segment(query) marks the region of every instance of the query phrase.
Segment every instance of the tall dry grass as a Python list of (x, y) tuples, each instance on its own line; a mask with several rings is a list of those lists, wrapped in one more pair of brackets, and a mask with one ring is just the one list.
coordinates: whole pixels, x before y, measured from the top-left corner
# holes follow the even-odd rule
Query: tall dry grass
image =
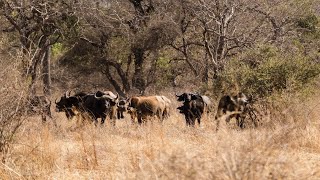
[[(128, 115), (125, 120), (118, 120), (115, 128), (106, 123), (105, 125), (96, 127), (90, 123), (80, 127), (75, 121), (68, 121), (63, 113), (53, 113), (53, 119), (43, 124), (39, 116), (28, 116), (21, 113), (9, 119), (11, 114), (20, 108), (26, 93), (26, 82), (21, 81), (21, 76), (18, 65), (20, 59), (1, 55), (2, 58), (8, 58), (8, 61), (0, 61), (3, 68), (0, 74), (0, 122), (9, 122), (7, 127), (0, 124), (0, 131), (5, 132), (2, 140), (6, 142), (6, 150), (0, 153), (3, 157), (0, 163), (0, 179), (320, 179), (320, 144), (318, 138), (320, 134), (320, 127), (319, 123), (320, 115), (320, 95), (314, 94), (311, 99), (303, 102), (299, 99), (293, 100), (289, 105), (279, 102), (280, 109), (269, 109), (269, 113), (263, 114), (260, 127), (241, 130), (234, 128), (232, 124), (228, 126), (222, 123), (219, 131), (215, 132), (214, 112), (208, 117), (204, 118), (202, 126), (193, 128), (186, 127), (183, 116), (177, 113), (175, 108), (179, 105), (174, 101), (172, 116), (162, 124), (156, 122), (147, 124), (142, 126), (132, 125)], [(174, 100), (174, 96), (167, 92), (167, 96)], [(17, 63), (12, 63), (11, 59), (15, 59)], [(56, 120), (57, 126), (52, 122)]]
[[(242, 130), (223, 125), (218, 132), (214, 131), (213, 115), (205, 119), (202, 126), (193, 128), (186, 127), (182, 116), (174, 111), (171, 117), (162, 124), (155, 122), (141, 126), (131, 125), (128, 115), (125, 120), (119, 120), (116, 127), (111, 127), (107, 122), (105, 125), (96, 127), (90, 124), (80, 127), (73, 121), (69, 121), (60, 113), (54, 113), (54, 118), (59, 126), (54, 126), (52, 122), (42, 124), (39, 116), (29, 117), (17, 135), (17, 140), (12, 148), (5, 164), (0, 164), (0, 179), (320, 179), (320, 144), (318, 138), (320, 134), (320, 127), (318, 122), (320, 115), (319, 95), (307, 103), (292, 105), (290, 112), (293, 116), (285, 115), (272, 122), (272, 120), (255, 129), (250, 128)], [(281, 118), (288, 118), (288, 121), (280, 122)]]

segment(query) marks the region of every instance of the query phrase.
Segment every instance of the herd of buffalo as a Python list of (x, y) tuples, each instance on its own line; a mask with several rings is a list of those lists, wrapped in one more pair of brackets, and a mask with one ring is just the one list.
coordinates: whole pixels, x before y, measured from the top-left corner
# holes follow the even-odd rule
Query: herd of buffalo
[[(101, 124), (104, 124), (106, 118), (108, 118), (113, 126), (116, 125), (116, 119), (120, 119), (124, 118), (124, 112), (130, 115), (133, 124), (134, 123), (143, 124), (149, 117), (155, 117), (161, 121), (169, 117), (172, 110), (172, 101), (165, 96), (156, 95), (154, 96), (135, 96), (128, 98), (122, 98), (116, 93), (109, 91), (98, 91), (94, 93), (89, 93), (81, 92), (71, 95), (71, 91), (66, 91), (60, 98), (55, 100), (56, 110), (58, 112), (64, 112), (67, 118), (71, 119), (76, 116), (85, 114), (96, 123), (101, 119)], [(236, 96), (226, 95), (220, 98), (217, 108), (215, 119), (218, 127), (221, 118), (225, 119), (227, 123), (233, 118), (236, 118), (237, 127), (244, 128), (245, 117), (247, 116), (252, 98), (242, 93), (238, 93)], [(176, 94), (177, 99), (176, 100), (182, 104), (177, 109), (180, 113), (184, 115), (187, 126), (194, 126), (196, 121), (197, 121), (200, 126), (201, 119), (205, 113), (209, 113), (213, 108), (213, 104), (209, 97), (207, 96), (196, 93), (184, 93), (180, 94)], [(42, 120), (45, 121), (47, 116), (51, 117), (50, 107), (52, 102), (44, 96), (35, 96), (30, 102), (34, 112), (35, 107), (42, 116)]]

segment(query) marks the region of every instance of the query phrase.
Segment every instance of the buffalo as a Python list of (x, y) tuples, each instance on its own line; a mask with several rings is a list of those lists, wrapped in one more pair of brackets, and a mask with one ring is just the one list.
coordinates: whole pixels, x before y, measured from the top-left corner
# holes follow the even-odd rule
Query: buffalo
[(213, 104), (211, 100), (208, 96), (202, 95), (201, 97), (205, 105), (205, 113), (206, 111), (208, 115), (209, 114), (213, 108)]
[(134, 122), (135, 117), (136, 118), (138, 119), (138, 123), (141, 124), (146, 121), (147, 117), (150, 116), (156, 116), (162, 121), (164, 117), (164, 112), (166, 113), (165, 115), (170, 112), (169, 111), (169, 103), (161, 96), (141, 96), (139, 97), (131, 97), (129, 100), (128, 109), (127, 107), (129, 114), (130, 112), (132, 122)]
[(55, 100), (56, 108), (56, 112), (65, 112), (66, 117), (69, 119), (71, 119), (76, 115), (74, 111), (74, 107), (78, 107), (80, 103), (82, 103), (84, 97), (88, 95), (88, 93), (82, 92), (76, 93), (75, 95), (71, 96), (70, 95), (70, 91), (66, 91), (68, 92), (65, 92), (63, 96), (62, 96), (58, 102), (57, 103), (57, 99)]
[(171, 110), (171, 105), (172, 103), (170, 99), (169, 99), (165, 96), (157, 96), (158, 100), (163, 104), (164, 104), (163, 114), (162, 115), (164, 119), (168, 118), (170, 116)]
[(80, 114), (87, 113), (96, 123), (98, 118), (101, 118), (101, 124), (103, 124), (108, 114), (110, 116), (110, 120), (113, 125), (115, 125), (115, 120), (114, 122), (116, 111), (116, 106), (119, 96), (114, 94), (110, 91), (101, 92), (100, 90), (95, 93), (78, 93), (73, 96), (67, 95), (67, 93), (62, 97), (59, 102), (56, 102), (56, 108), (58, 112), (65, 111), (67, 118), (71, 118), (79, 112)]
[(249, 109), (248, 108), (249, 103), (251, 102), (252, 98), (251, 96), (249, 97), (243, 93), (241, 92), (234, 96), (226, 95), (220, 98), (215, 118), (217, 122), (217, 128), (219, 127), (219, 123), (222, 116), (226, 117), (226, 122), (229, 123), (229, 122), (232, 118), (236, 118), (236, 122), (237, 124), (240, 128), (244, 128), (244, 120)]
[[(180, 95), (177, 95), (176, 93), (177, 100), (184, 103), (183, 104), (183, 105), (177, 108), (179, 111), (181, 113), (185, 115), (185, 118), (187, 126), (194, 126), (195, 124), (195, 122), (197, 119), (199, 126), (201, 122), (201, 118), (204, 112), (207, 105), (206, 104), (202, 96), (198, 94), (194, 93), (184, 93)], [(207, 102), (207, 103), (211, 102), (207, 96), (205, 99)]]
[(84, 107), (85, 107), (90, 111), (96, 114), (94, 117), (102, 116), (101, 117), (101, 122), (103, 125), (106, 115), (109, 115), (110, 120), (112, 125), (115, 125), (115, 121), (117, 112), (117, 105), (119, 101), (119, 94), (116, 93), (116, 96), (113, 92), (109, 91), (103, 91), (105, 92), (98, 91), (97, 93), (96, 91), (95, 97), (94, 104), (97, 103), (96, 105), (92, 106), (91, 105), (92, 102), (84, 102)]
[(50, 110), (51, 102), (49, 98), (45, 96), (32, 96), (27, 99), (28, 101), (28, 113), (31, 114), (41, 114), (42, 120), (44, 122), (46, 121), (46, 117), (52, 118), (51, 112)]
[(124, 117), (123, 113), (126, 111), (126, 107), (127, 101), (125, 98), (120, 98), (119, 102), (117, 104), (117, 118), (119, 119), (123, 119)]

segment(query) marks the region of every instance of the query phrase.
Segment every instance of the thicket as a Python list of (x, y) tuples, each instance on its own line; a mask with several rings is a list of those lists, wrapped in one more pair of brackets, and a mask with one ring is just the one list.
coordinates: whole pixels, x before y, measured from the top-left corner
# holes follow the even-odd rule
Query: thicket
[(223, 72), (220, 73), (218, 79), (213, 81), (214, 86), (213, 87), (215, 92), (220, 92), (223, 88), (225, 91), (230, 90), (240, 90), (261, 98), (270, 96), (274, 93), (293, 93), (306, 90), (305, 88), (310, 88), (308, 85), (316, 80), (320, 73), (320, 65), (317, 60), (304, 55), (299, 51), (290, 53), (278, 51), (280, 50), (273, 46), (262, 46), (246, 52), (240, 56), (228, 62)]

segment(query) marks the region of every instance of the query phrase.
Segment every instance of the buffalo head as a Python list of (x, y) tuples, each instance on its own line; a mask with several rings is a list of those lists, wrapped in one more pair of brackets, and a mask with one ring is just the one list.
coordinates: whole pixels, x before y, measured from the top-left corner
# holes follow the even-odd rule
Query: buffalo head
[(117, 92), (116, 95), (110, 91), (100, 92), (102, 91), (97, 91), (95, 94), (95, 98), (98, 99), (103, 99), (109, 102), (111, 106), (115, 106), (118, 103), (119, 99), (119, 95)]
[(186, 101), (191, 101), (191, 93), (183, 93), (180, 95), (176, 94), (177, 99), (178, 97), (177, 101), (181, 101), (179, 102)]

